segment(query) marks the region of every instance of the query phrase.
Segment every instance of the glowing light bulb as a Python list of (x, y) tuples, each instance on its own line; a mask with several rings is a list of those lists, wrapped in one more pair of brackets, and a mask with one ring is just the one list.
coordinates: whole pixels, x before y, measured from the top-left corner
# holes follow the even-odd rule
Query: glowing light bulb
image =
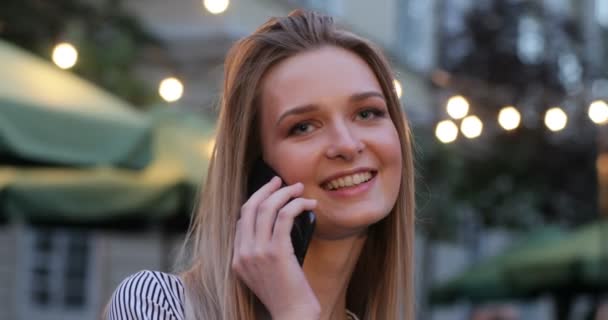
[(468, 114), (469, 108), (469, 104), (467, 100), (462, 96), (453, 96), (448, 100), (447, 105), (447, 113), (454, 119), (460, 119), (464, 117)]
[(515, 107), (511, 106), (506, 106), (500, 110), (498, 117), (498, 121), (501, 126), (506, 130), (512, 130), (518, 127), (521, 121), (521, 116), (519, 112)]
[(181, 82), (177, 79), (173, 77), (162, 80), (159, 86), (159, 94), (165, 101), (169, 102), (173, 102), (178, 100), (182, 97), (183, 91), (183, 86)]
[(436, 127), (435, 134), (439, 141), (443, 143), (450, 143), (456, 140), (458, 133), (458, 128), (454, 122), (450, 120), (445, 120), (438, 123)]
[(402, 94), (402, 87), (400, 82), (396, 79), (394, 79), (393, 83), (398, 97), (401, 98)]
[(555, 132), (564, 129), (566, 126), (568, 118), (566, 114), (560, 107), (555, 107), (548, 110), (547, 111), (544, 118), (545, 124), (550, 130)]
[(608, 122), (608, 104), (605, 102), (601, 100), (596, 100), (598, 101), (593, 101), (590, 105), (588, 111), (588, 115), (589, 117), (594, 123), (599, 124), (604, 124)]
[(483, 128), (483, 124), (479, 118), (475, 115), (471, 115), (464, 118), (461, 124), (461, 131), (466, 138), (472, 139), (477, 137), (481, 135)]
[(72, 67), (76, 64), (78, 57), (78, 53), (76, 49), (72, 44), (63, 42), (55, 46), (52, 55), (52, 59), (54, 63), (58, 66), (63, 69), (68, 69)]
[(203, 3), (206, 9), (206, 10), (215, 15), (225, 12), (229, 5), (229, 0), (204, 0)]

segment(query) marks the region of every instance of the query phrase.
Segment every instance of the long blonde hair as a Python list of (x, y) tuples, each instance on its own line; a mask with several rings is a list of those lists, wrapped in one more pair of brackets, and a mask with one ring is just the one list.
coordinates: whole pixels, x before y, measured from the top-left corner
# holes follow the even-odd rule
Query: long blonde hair
[(296, 54), (324, 46), (336, 46), (353, 52), (365, 60), (377, 77), (386, 98), (390, 115), (399, 134), (404, 165), (399, 194), (393, 209), (387, 217), (370, 228), (369, 235), (354, 272), (347, 294), (347, 307), (362, 319), (379, 320), (404, 318), (413, 320), (414, 314), (413, 300), (414, 176), (410, 131), (393, 86), (393, 76), (389, 65), (379, 49), (366, 40), (335, 27), (332, 18), (308, 11), (296, 10), (286, 17), (272, 18), (251, 35), (237, 42), (228, 53), (225, 63), (225, 74), (215, 148), (209, 165), (207, 178), (186, 241), (189, 252), (187, 267), (181, 275), (186, 287), (186, 319), (215, 320), (233, 319), (246, 320), (260, 319), (260, 311), (265, 309), (256, 297), (230, 269), (235, 229), (241, 205), (245, 201), (248, 173), (261, 148), (257, 125), (259, 84), (266, 71), (278, 62)]

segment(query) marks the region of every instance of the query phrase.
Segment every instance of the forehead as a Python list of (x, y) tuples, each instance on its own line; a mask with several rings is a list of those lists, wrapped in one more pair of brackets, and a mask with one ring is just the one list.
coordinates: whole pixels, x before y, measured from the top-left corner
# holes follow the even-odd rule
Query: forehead
[(285, 108), (314, 103), (335, 102), (330, 100), (346, 98), (355, 93), (366, 91), (382, 91), (378, 81), (372, 70), (365, 61), (354, 53), (338, 47), (328, 46), (297, 54), (279, 63), (268, 71), (261, 83), (261, 100), (263, 108), (279, 111)]

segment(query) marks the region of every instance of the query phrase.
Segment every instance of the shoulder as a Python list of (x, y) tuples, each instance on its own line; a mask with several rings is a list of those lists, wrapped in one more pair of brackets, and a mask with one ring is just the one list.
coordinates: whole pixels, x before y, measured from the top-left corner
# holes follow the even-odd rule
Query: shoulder
[(135, 320), (144, 319), (148, 320), (163, 319), (180, 320), (184, 319), (184, 287), (179, 277), (175, 275), (155, 271), (143, 270), (132, 275), (123, 280), (116, 289), (113, 294), (107, 310), (107, 320)]

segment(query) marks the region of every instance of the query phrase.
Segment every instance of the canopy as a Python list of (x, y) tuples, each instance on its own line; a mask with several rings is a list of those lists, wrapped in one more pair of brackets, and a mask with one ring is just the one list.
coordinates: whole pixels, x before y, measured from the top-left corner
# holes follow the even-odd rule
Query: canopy
[(525, 295), (531, 295), (560, 290), (565, 290), (579, 292), (593, 292), (597, 290), (608, 291), (608, 221), (598, 222), (582, 227), (556, 241), (520, 254), (507, 264), (505, 273), (507, 278), (515, 290)]
[(506, 266), (508, 261), (515, 259), (522, 254), (553, 242), (561, 237), (562, 233), (559, 229), (552, 227), (548, 227), (529, 235), (502, 254), (493, 257), (475, 264), (464, 272), (444, 283), (432, 289), (431, 294), (431, 300), (435, 303), (447, 303), (454, 302), (461, 299), (479, 302), (483, 301), (499, 299), (513, 296), (515, 293), (504, 275)]
[(151, 126), (148, 120), (128, 104), (67, 71), (61, 70), (48, 62), (5, 42), (0, 41), (0, 123), (0, 158), (3, 163), (29, 163), (71, 166), (111, 165), (132, 168), (142, 168), (149, 162), (151, 155)]
[(608, 290), (608, 222), (596, 222), (566, 234), (555, 230), (545, 229), (504, 253), (475, 265), (471, 268), (453, 279), (433, 289), (431, 293), (431, 300), (436, 303), (447, 303), (462, 299), (479, 302), (490, 300), (525, 298), (545, 293), (550, 293), (565, 290), (571, 292), (594, 292), (598, 290)]
[(192, 115), (180, 113), (173, 110), (152, 111), (147, 117), (154, 126), (154, 159), (147, 167), (140, 171), (136, 171), (104, 166), (85, 168), (29, 167), (0, 167), (0, 212), (10, 217), (34, 222), (91, 224), (130, 220), (158, 221), (182, 213), (190, 213), (197, 189), (205, 174), (208, 162), (207, 149), (212, 140), (213, 122)]

